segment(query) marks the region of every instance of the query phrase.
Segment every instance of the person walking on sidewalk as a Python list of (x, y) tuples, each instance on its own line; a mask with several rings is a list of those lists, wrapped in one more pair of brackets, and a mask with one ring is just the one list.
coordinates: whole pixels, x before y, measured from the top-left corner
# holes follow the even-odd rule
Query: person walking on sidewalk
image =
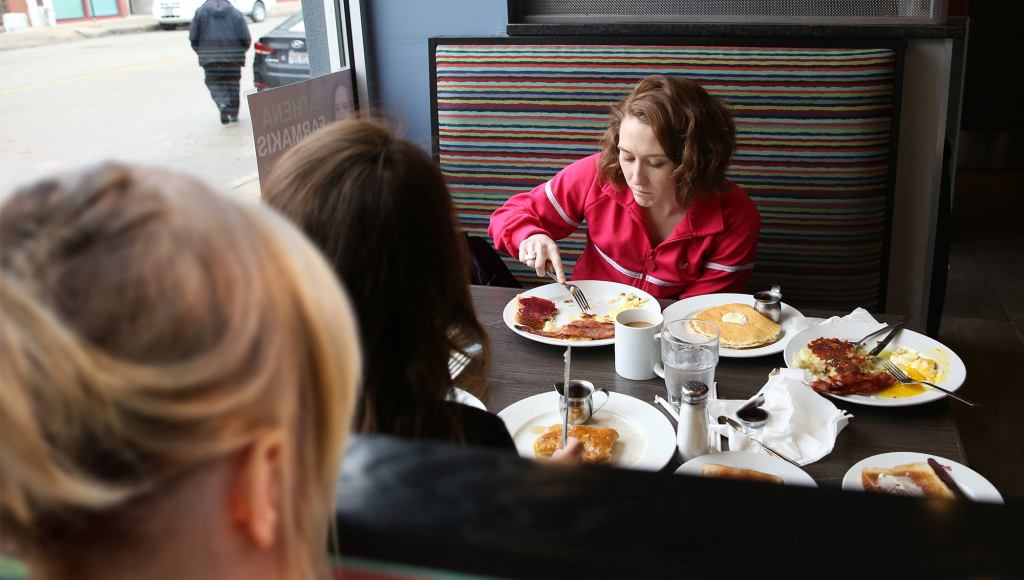
[(251, 42), (251, 36), (242, 13), (227, 0), (207, 0), (196, 12), (190, 27), (190, 39), (193, 50), (197, 53), (200, 66), (205, 69), (205, 82), (220, 113), (221, 124), (237, 121), (240, 102), (240, 90), (241, 68), (245, 63), (245, 54)]

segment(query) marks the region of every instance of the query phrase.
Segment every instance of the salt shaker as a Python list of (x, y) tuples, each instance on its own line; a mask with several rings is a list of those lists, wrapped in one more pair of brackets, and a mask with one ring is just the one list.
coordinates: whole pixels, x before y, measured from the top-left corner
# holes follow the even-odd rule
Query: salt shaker
[(681, 402), (679, 410), (677, 438), (677, 447), (684, 462), (699, 456), (709, 453), (708, 425), (706, 403), (709, 389), (707, 385), (698, 381), (689, 381), (682, 386), (681, 393)]

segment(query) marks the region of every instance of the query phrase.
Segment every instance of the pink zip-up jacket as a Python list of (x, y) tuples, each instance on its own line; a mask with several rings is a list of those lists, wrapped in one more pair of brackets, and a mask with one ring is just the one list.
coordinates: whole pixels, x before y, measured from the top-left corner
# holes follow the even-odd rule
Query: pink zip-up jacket
[(644, 225), (641, 207), (637, 205), (629, 189), (605, 182), (599, 177), (598, 158), (596, 154), (572, 163), (546, 183), (512, 197), (492, 215), (488, 231), (499, 251), (518, 257), (519, 245), (529, 236), (540, 233), (557, 240), (568, 236), (585, 221), (588, 225), (588, 237), (585, 248), (573, 270), (573, 280), (604, 280), (618, 282), (639, 288), (658, 298), (682, 298), (719, 292), (743, 291), (752, 273), (760, 227), (760, 217), (754, 203), (741, 188), (726, 179), (726, 189), (715, 195), (698, 197), (668, 238), (653, 248)]

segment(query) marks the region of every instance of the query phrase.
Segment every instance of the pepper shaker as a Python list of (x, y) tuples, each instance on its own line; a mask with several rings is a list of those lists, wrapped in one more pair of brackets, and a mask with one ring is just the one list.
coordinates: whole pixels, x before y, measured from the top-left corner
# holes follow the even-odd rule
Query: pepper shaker
[(677, 447), (684, 462), (710, 452), (709, 445), (707, 412), (706, 403), (709, 390), (707, 385), (698, 381), (689, 381), (682, 386), (681, 393), (681, 402), (679, 410), (677, 437)]

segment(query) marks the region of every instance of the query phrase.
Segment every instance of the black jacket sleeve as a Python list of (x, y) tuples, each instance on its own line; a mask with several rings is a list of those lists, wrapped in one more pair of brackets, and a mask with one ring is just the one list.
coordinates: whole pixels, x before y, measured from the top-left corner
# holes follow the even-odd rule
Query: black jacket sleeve
[(249, 33), (249, 27), (246, 23), (246, 17), (240, 12), (236, 12), (234, 15), (234, 38), (239, 39), (239, 46), (243, 52), (249, 50), (249, 46), (253, 41), (252, 37)]
[(202, 33), (203, 18), (204, 14), (202, 10), (198, 10), (190, 24), (190, 28), (189, 37), (192, 48), (198, 55), (200, 40)]

